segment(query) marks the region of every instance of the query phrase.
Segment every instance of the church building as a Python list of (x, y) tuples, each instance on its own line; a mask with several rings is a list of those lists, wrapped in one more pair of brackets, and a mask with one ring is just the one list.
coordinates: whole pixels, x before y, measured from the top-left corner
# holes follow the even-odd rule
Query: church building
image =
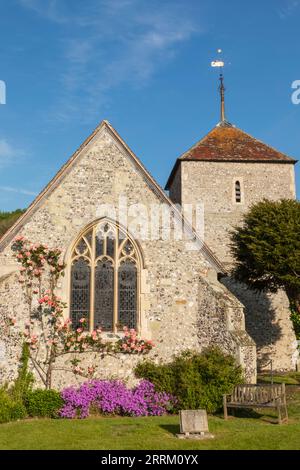
[[(76, 328), (80, 317), (87, 317), (90, 330), (100, 325), (109, 339), (123, 335), (121, 325), (135, 328), (140, 336), (153, 340), (155, 346), (148, 357), (156, 361), (168, 361), (175, 355), (187, 350), (200, 350), (207, 346), (218, 345), (225, 351), (234, 355), (243, 368), (247, 382), (255, 382), (257, 369), (270, 369), (285, 370), (295, 369), (298, 358), (297, 343), (289, 316), (288, 300), (284, 293), (258, 294), (235, 282), (230, 276), (233, 260), (230, 253), (230, 230), (241, 222), (243, 215), (251, 205), (265, 198), (274, 200), (295, 198), (294, 160), (255, 139), (225, 119), (224, 96), (221, 82), (221, 120), (208, 134), (177, 159), (164, 190), (160, 187), (110, 123), (103, 121), (65, 164), (14, 225), (0, 240), (0, 317), (9, 311), (21, 323), (25, 321), (26, 311), (22, 288), (18, 282), (18, 266), (10, 248), (16, 235), (23, 235), (32, 242), (60, 248), (66, 265), (66, 274), (59, 286), (59, 294), (67, 305), (64, 314)], [(116, 377), (129, 380), (139, 357), (122, 354), (117, 357), (99, 358), (101, 378)], [(0, 332), (0, 339), (4, 352), (0, 358), (0, 382), (14, 379), (18, 367), (19, 346)], [(60, 388), (74, 382), (73, 376), (63, 372), (55, 377), (55, 385)], [(195, 222), (197, 206), (202, 208), (202, 229)], [(189, 221), (183, 210), (184, 205), (192, 208), (193, 215)]]

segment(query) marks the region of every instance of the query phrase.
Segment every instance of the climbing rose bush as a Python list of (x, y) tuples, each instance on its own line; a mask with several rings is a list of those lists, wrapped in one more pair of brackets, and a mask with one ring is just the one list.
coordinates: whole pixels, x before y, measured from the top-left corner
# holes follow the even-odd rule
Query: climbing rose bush
[(132, 354), (144, 354), (150, 351), (154, 346), (153, 342), (151, 340), (147, 340), (139, 338), (135, 329), (129, 329), (126, 326), (123, 328), (124, 336), (116, 343), (115, 348), (120, 352)]
[(82, 384), (79, 388), (71, 387), (66, 388), (60, 393), (65, 403), (60, 412), (60, 416), (64, 418), (84, 418), (88, 417), (92, 409), (104, 414), (113, 414), (133, 416), (159, 416), (172, 411), (177, 402), (176, 398), (168, 393), (160, 392), (156, 392), (154, 386), (150, 381), (146, 380), (141, 381), (135, 388), (131, 389), (127, 388), (123, 382), (115, 380), (91, 380)]
[[(124, 327), (123, 335), (110, 340), (102, 334), (101, 328), (96, 328), (92, 331), (88, 331), (87, 318), (80, 318), (78, 327), (74, 330), (71, 320), (64, 317), (64, 310), (67, 306), (56, 293), (58, 282), (64, 274), (65, 265), (61, 259), (62, 251), (57, 248), (50, 248), (44, 244), (31, 242), (23, 236), (16, 236), (11, 248), (20, 266), (19, 282), (23, 287), (27, 309), (27, 319), (19, 325), (14, 317), (7, 313), (0, 318), (0, 332), (6, 336), (14, 336), (15, 341), (25, 342), (29, 348), (29, 356), (32, 365), (47, 390), (52, 388), (53, 373), (57, 370), (62, 370), (91, 379), (96, 373), (96, 363), (85, 367), (80, 366), (82, 353), (100, 353), (102, 358), (105, 355), (116, 355), (120, 353), (141, 354), (147, 354), (154, 346), (151, 341), (139, 338), (135, 330)], [(57, 360), (63, 355), (67, 356), (67, 360), (57, 365)]]

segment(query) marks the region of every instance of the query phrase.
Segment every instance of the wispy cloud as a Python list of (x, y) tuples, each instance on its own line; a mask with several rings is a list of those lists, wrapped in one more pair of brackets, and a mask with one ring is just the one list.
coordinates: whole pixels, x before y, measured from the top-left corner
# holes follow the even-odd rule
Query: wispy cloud
[(157, 71), (173, 59), (183, 45), (195, 35), (203, 32), (202, 25), (199, 25), (199, 9), (198, 5), (190, 6), (183, 0), (167, 0), (163, 2), (155, 0), (93, 0), (83, 3), (72, 0), (72, 5), (64, 0), (19, 0), (22, 5), (49, 21), (61, 26), (61, 34), (59, 38), (62, 52), (61, 63), (63, 64), (60, 77), (61, 91), (55, 106), (55, 119), (66, 120), (71, 116), (73, 120), (75, 112), (80, 119), (84, 116), (91, 119), (109, 99), (110, 92), (120, 86), (137, 87), (146, 86)]
[(18, 158), (24, 155), (24, 151), (16, 147), (3, 138), (0, 138), (0, 168), (2, 168), (8, 166), (17, 161)]
[(0, 186), (0, 191), (11, 192), (26, 195), (32, 196), (36, 196), (37, 194), (36, 192), (30, 191), (26, 189), (18, 188), (7, 186)]
[(280, 19), (284, 20), (291, 16), (291, 15), (295, 13), (296, 12), (294, 11), (300, 7), (300, 0), (284, 0), (282, 6), (277, 10), (279, 15)]
[(59, 10), (59, 4), (57, 0), (19, 0), (20, 4), (24, 7), (32, 10), (39, 15), (47, 18), (58, 23), (65, 23), (69, 21), (69, 18), (64, 16)]

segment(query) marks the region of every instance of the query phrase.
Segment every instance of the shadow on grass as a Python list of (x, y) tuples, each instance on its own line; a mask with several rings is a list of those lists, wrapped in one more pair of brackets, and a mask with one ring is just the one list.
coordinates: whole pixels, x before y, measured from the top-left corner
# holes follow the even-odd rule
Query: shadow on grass
[[(230, 419), (235, 417), (239, 418), (258, 419), (262, 418), (262, 414), (250, 408), (249, 409), (245, 408), (239, 408), (241, 409), (235, 408), (228, 408), (228, 416)], [(224, 416), (223, 411), (218, 411), (212, 416), (214, 416), (223, 420), (224, 420)]]
[(180, 433), (180, 425), (172, 424), (163, 424), (159, 426), (162, 429), (166, 431), (174, 437), (178, 434)]
[(234, 414), (232, 413), (229, 414), (229, 418), (237, 418), (237, 419), (241, 418), (250, 419), (254, 419), (258, 422), (266, 423), (271, 424), (277, 424), (278, 422), (278, 418), (276, 414), (266, 413), (261, 413), (253, 409), (234, 409)]

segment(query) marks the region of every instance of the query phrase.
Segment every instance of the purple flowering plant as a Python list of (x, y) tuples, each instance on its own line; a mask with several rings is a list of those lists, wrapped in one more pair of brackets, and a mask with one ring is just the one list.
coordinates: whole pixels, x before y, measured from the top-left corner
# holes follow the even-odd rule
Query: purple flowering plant
[(135, 388), (131, 389), (127, 388), (123, 382), (116, 380), (92, 380), (82, 383), (78, 388), (74, 387), (65, 388), (61, 393), (64, 403), (59, 413), (62, 418), (85, 418), (89, 416), (92, 409), (102, 414), (109, 414), (129, 416), (159, 416), (172, 411), (177, 403), (177, 398), (164, 392), (159, 392), (155, 391), (155, 387), (149, 380), (142, 380)]

